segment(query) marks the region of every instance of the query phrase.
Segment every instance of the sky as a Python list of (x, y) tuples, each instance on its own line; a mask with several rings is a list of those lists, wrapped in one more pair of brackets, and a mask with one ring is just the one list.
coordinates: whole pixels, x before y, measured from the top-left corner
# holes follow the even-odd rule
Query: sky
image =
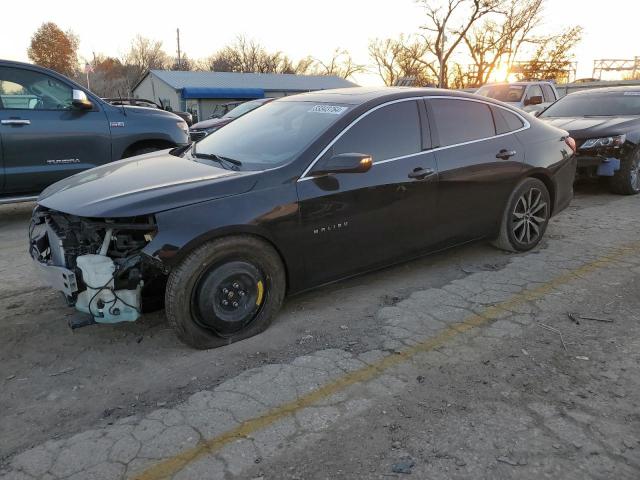
[[(182, 50), (191, 58), (205, 58), (241, 34), (257, 40), (269, 50), (279, 50), (296, 60), (309, 55), (321, 59), (328, 59), (335, 48), (347, 49), (357, 63), (370, 64), (367, 51), (369, 40), (418, 32), (425, 19), (422, 7), (413, 0), (324, 0), (317, 2), (298, 0), (194, 0), (181, 2), (161, 0), (110, 0), (106, 2), (71, 0), (31, 0), (27, 6), (17, 1), (2, 2), (3, 20), (0, 29), (0, 59), (28, 61), (26, 52), (33, 32), (45, 21), (54, 21), (64, 30), (72, 29), (80, 38), (80, 57), (91, 58), (93, 52), (119, 57), (128, 50), (131, 39), (138, 34), (162, 41), (166, 52), (175, 56), (176, 42), (176, 28), (180, 28)], [(640, 46), (637, 41), (637, 20), (640, 15), (640, 3), (636, 0), (607, 0), (606, 6), (593, 0), (547, 0), (542, 32), (558, 32), (569, 26), (580, 25), (584, 28), (584, 38), (575, 51), (578, 67), (577, 78), (591, 77), (593, 60), (597, 58), (632, 58), (640, 53)], [(354, 80), (363, 85), (381, 84), (379, 77), (371, 73), (358, 75)]]

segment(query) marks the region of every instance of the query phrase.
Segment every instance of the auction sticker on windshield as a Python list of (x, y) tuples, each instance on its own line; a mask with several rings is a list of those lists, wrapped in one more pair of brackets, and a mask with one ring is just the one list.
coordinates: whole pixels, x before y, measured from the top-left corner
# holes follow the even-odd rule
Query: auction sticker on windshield
[(308, 111), (315, 113), (325, 113), (339, 115), (343, 113), (348, 107), (332, 105), (315, 105)]

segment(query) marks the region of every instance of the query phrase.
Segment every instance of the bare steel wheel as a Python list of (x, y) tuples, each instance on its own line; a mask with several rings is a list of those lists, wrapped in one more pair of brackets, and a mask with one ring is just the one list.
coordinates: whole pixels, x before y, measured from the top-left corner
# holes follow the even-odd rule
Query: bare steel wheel
[(544, 234), (550, 217), (551, 209), (550, 195), (544, 183), (537, 178), (526, 178), (516, 187), (510, 197), (503, 215), (499, 237), (492, 243), (499, 248), (510, 251), (527, 251), (535, 247), (540, 241)]
[(188, 345), (201, 349), (214, 348), (254, 336), (267, 328), (282, 304), (286, 288), (285, 270), (279, 255), (271, 245), (255, 237), (246, 235), (233, 235), (208, 242), (195, 250), (173, 269), (169, 277), (165, 294), (165, 310), (168, 321), (180, 339)]

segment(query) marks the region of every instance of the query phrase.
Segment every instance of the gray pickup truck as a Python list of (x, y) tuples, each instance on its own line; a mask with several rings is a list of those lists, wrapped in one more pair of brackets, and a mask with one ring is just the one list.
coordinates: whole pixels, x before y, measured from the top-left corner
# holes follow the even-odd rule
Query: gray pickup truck
[(34, 199), (47, 186), (81, 171), (117, 160), (157, 150), (168, 149), (188, 144), (188, 126), (181, 118), (172, 113), (161, 110), (141, 107), (111, 105), (69, 79), (51, 70), (30, 64), (0, 60), (0, 204)]
[(475, 93), (479, 95), (495, 99), (509, 104), (515, 107), (532, 114), (537, 115), (561, 97), (555, 87), (555, 83), (548, 81), (519, 81), (521, 82), (487, 84), (479, 88)]

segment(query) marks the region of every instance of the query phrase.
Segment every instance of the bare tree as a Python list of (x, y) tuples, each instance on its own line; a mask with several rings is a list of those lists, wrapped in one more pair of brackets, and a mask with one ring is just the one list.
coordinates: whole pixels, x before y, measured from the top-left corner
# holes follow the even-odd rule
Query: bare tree
[[(99, 96), (104, 97), (115, 97), (128, 94), (128, 85), (125, 73), (126, 69), (125, 65), (119, 59), (99, 54), (94, 54), (93, 60), (87, 62), (91, 67), (91, 71), (90, 75), (91, 79), (91, 90)], [(82, 73), (78, 73), (74, 79), (79, 83), (86, 86), (87, 76)]]
[(432, 0), (419, 0), (423, 5), (428, 22), (420, 28), (427, 33), (422, 36), (430, 52), (436, 57), (438, 86), (444, 89), (447, 85), (447, 65), (451, 56), (455, 52), (469, 30), (478, 20), (490, 13), (495, 12), (500, 4), (500, 0), (446, 0), (445, 6), (434, 6)]
[(428, 46), (418, 40), (401, 35), (396, 39), (374, 39), (369, 44), (369, 55), (375, 64), (378, 74), (387, 86), (397, 85), (405, 79), (410, 79), (413, 86), (427, 86), (433, 84), (436, 71), (432, 64), (426, 61), (425, 57), (429, 52)]
[(345, 50), (337, 48), (334, 51), (330, 59), (326, 62), (316, 59), (315, 62), (315, 69), (317, 74), (324, 75), (335, 75), (346, 79), (351, 77), (355, 74), (365, 71), (365, 65), (356, 64), (350, 54)]
[(268, 52), (263, 46), (253, 39), (248, 39), (243, 36), (238, 36), (234, 42), (225, 46), (209, 58), (208, 63), (209, 70), (227, 72), (258, 73), (294, 73), (295, 68), (290, 59), (280, 52)]
[(582, 27), (576, 26), (563, 33), (542, 38), (537, 40), (538, 46), (531, 60), (521, 63), (518, 69), (520, 78), (539, 78), (560, 81), (568, 81), (573, 57), (572, 50), (582, 38)]
[(169, 58), (162, 48), (162, 42), (146, 38), (138, 35), (133, 41), (129, 52), (125, 55), (123, 63), (126, 66), (124, 74), (127, 80), (127, 88), (129, 92), (144, 76), (148, 70), (155, 69), (163, 69), (168, 64)]
[(180, 62), (177, 57), (170, 59), (170, 64), (169, 68), (172, 70), (185, 71), (192, 71), (196, 69), (195, 63), (190, 59), (186, 53), (182, 53), (180, 57)]
[(544, 0), (511, 0), (506, 12), (505, 25), (503, 29), (506, 33), (506, 43), (504, 48), (507, 55), (506, 64), (509, 65), (514, 62), (520, 52), (522, 46), (532, 42), (532, 36), (535, 29), (541, 24), (544, 5)]
[(500, 26), (492, 20), (486, 20), (479, 28), (475, 28), (469, 31), (464, 37), (464, 41), (468, 49), (473, 62), (473, 67), (468, 73), (468, 81), (470, 85), (479, 86), (485, 83), (503, 57), (507, 52), (506, 47), (507, 41), (504, 26)]

